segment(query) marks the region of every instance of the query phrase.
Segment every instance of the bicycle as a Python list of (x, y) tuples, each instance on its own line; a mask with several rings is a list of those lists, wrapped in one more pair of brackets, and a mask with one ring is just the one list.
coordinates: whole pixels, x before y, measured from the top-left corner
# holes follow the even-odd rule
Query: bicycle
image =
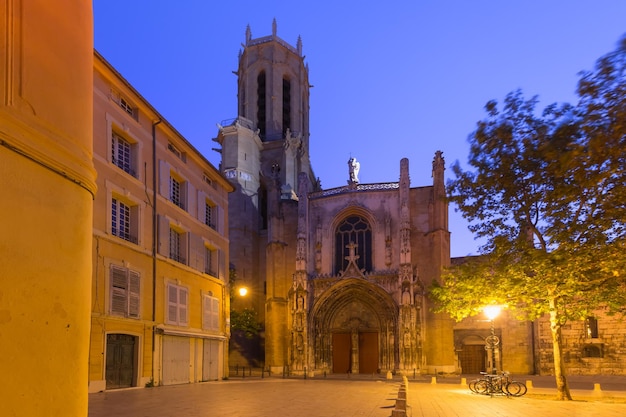
[(527, 393), (527, 388), (524, 383), (517, 381), (511, 380), (508, 372), (504, 372), (500, 375), (489, 374), (485, 372), (480, 372), (483, 377), (470, 381), (468, 384), (469, 389), (474, 393), (486, 395), (502, 394), (508, 396), (513, 396), (517, 397), (522, 396)]

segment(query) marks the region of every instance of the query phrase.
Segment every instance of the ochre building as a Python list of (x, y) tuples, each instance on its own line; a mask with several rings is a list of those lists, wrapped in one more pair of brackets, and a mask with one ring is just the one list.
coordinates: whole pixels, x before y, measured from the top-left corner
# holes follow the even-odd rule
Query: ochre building
[(96, 51), (93, 68), (93, 137), (94, 163), (98, 176), (93, 212), (91, 332), (89, 347), (89, 392), (118, 388), (186, 383), (221, 379), (228, 375), (229, 302), (228, 283), (228, 194), (233, 188), (220, 173), (179, 133)]

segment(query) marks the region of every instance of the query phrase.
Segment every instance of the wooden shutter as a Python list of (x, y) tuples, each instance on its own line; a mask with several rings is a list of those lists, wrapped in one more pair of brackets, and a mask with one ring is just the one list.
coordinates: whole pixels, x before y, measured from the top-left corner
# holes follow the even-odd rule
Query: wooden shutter
[(169, 200), (170, 198), (169, 184), (170, 178), (170, 166), (168, 162), (164, 160), (160, 160), (159, 169), (159, 193), (164, 197)]
[(212, 298), (211, 315), (211, 329), (215, 330), (219, 330), (219, 301), (217, 298), (211, 297)]
[(174, 285), (168, 285), (168, 306), (167, 321), (173, 324), (178, 324), (178, 288)]
[(140, 274), (134, 271), (129, 271), (129, 289), (128, 294), (129, 302), (129, 306), (128, 317), (139, 318), (140, 314)]
[(159, 215), (158, 222), (158, 253), (163, 256), (168, 257), (170, 256), (170, 240), (169, 236), (170, 230), (170, 225), (169, 221), (166, 216)]
[(110, 272), (111, 303), (111, 313), (114, 314), (126, 315), (127, 311), (127, 294), (128, 294), (126, 269), (111, 265)]
[(187, 325), (188, 319), (187, 321), (188, 301), (188, 292), (186, 288), (178, 287), (179, 301), (178, 307), (179, 315), (179, 325)]

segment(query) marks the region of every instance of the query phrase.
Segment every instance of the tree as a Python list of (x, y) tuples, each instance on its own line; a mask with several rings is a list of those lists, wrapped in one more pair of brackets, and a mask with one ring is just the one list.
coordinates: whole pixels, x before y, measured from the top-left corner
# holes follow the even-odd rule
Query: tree
[(495, 100), (486, 104), (487, 117), (478, 123), (477, 130), (470, 135), (469, 163), (474, 170), (465, 172), (457, 162), (452, 168), (456, 178), (447, 183), (450, 198), (470, 223), (470, 230), (488, 242), (480, 249), (483, 255), (451, 269), (445, 274), (443, 284), (432, 287), (432, 295), (439, 304), (439, 310), (448, 312), (457, 320), (476, 314), (487, 304), (503, 304), (515, 311), (519, 318), (532, 320), (545, 315), (550, 317), (555, 375), (559, 400), (571, 400), (562, 354), (561, 329), (568, 320), (584, 318), (601, 307), (610, 313), (623, 312), (626, 305), (626, 244), (625, 173), (626, 161), (626, 37), (617, 50), (598, 60), (595, 71), (583, 73), (578, 87), (579, 105), (549, 105), (539, 116), (536, 111), (537, 98), (525, 99), (519, 90), (507, 95), (501, 110)]

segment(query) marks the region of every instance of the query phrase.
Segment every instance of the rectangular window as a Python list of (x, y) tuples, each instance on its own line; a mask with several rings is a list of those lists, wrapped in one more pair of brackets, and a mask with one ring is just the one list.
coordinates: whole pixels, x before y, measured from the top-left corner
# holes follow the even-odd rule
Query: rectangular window
[(130, 318), (139, 318), (140, 314), (140, 277), (139, 273), (119, 266), (111, 265), (110, 270), (110, 310), (112, 315), (118, 315)]
[(205, 224), (212, 228), (212, 229), (216, 229), (217, 225), (217, 208), (215, 205), (208, 201), (206, 201), (205, 206)]
[(594, 317), (588, 317), (585, 319), (585, 323), (586, 337), (589, 338), (598, 338), (598, 322), (596, 318)]
[(167, 320), (168, 324), (183, 325), (187, 325), (188, 319), (187, 320), (188, 306), (188, 292), (187, 288), (173, 284), (168, 284), (167, 289)]
[(186, 197), (186, 186), (185, 182), (178, 179), (170, 175), (169, 182), (170, 200), (176, 205), (184, 210), (186, 209), (186, 203), (185, 205)]
[(219, 331), (219, 299), (207, 294), (203, 296), (203, 329), (210, 330)]
[(136, 145), (131, 143), (123, 137), (114, 131), (112, 134), (112, 153), (111, 155), (113, 164), (134, 177), (137, 177), (135, 168), (136, 164), (135, 160), (136, 158)]
[(186, 264), (185, 254), (184, 235), (183, 233), (180, 233), (176, 230), (170, 227), (169, 232), (169, 258), (181, 263)]
[(129, 205), (115, 197), (112, 198), (111, 215), (111, 232), (113, 235), (125, 240), (136, 244), (138, 243), (137, 230), (138, 219), (137, 218), (138, 207)]
[(217, 269), (218, 261), (218, 250), (205, 246), (205, 273), (213, 276), (218, 277), (218, 267)]

